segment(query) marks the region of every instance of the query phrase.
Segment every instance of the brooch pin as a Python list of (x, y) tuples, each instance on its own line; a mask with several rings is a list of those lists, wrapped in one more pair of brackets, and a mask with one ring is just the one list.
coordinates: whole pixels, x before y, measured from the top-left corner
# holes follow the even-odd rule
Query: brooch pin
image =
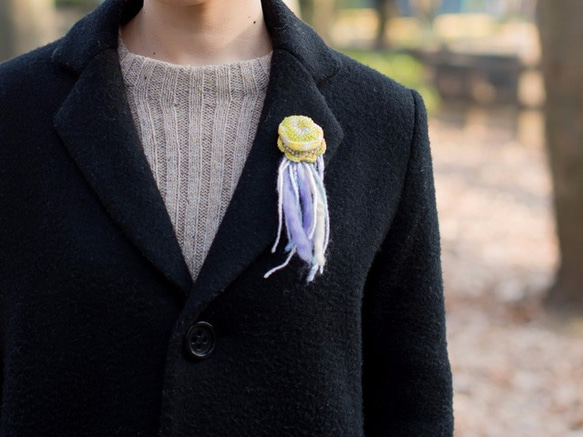
[(277, 250), (282, 234), (284, 221), (288, 242), (284, 250), (289, 254), (284, 263), (272, 269), (265, 274), (265, 278), (288, 265), (295, 253), (311, 267), (306, 282), (311, 282), (317, 273), (322, 273), (326, 261), (325, 254), (329, 240), (330, 227), (326, 193), (323, 182), (324, 172), (324, 162), (322, 156), (326, 149), (323, 129), (309, 117), (296, 115), (287, 117), (280, 124), (278, 130), (278, 147), (284, 154), (279, 167), (277, 181), (279, 226), (276, 240), (272, 248), (272, 254)]

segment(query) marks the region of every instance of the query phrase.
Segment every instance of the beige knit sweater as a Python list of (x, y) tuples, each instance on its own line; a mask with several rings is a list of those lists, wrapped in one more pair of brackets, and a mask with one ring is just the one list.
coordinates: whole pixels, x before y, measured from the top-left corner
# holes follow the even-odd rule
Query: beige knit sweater
[(119, 51), (120, 62), (132, 115), (148, 161), (167, 209), (193, 280), (197, 277), (233, 194), (256, 133), (268, 83), (271, 55), (252, 60), (216, 66), (192, 67), (172, 64), (130, 53), (120, 39)]

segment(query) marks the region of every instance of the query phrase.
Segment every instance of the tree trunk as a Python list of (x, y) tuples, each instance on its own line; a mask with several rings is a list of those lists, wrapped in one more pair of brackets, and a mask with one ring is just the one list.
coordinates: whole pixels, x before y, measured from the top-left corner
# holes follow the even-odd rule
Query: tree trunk
[(554, 187), (554, 201), (558, 238), (560, 249), (560, 264), (555, 283), (549, 294), (548, 303), (553, 306), (583, 309), (583, 53), (580, 46), (583, 41), (583, 27), (580, 20), (583, 15), (583, 0), (540, 0), (539, 7), (541, 40), (543, 52), (543, 70), (547, 92), (546, 123), (548, 152)]
[(397, 7), (396, 0), (375, 0), (375, 4), (379, 21), (379, 26), (377, 32), (375, 44), (375, 48), (380, 50), (389, 49), (389, 44), (386, 37), (387, 25), (390, 19), (391, 19), (397, 15)]
[(14, 55), (14, 44), (13, 37), (14, 33), (12, 29), (11, 9), (11, 3), (6, 0), (0, 0), (0, 61), (10, 58)]
[(50, 41), (55, 38), (54, 0), (0, 0), (0, 60), (4, 60), (30, 50)]
[(309, 24), (313, 24), (313, 16), (314, 0), (298, 0), (300, 9), (300, 13), (302, 20)]
[(302, 19), (313, 27), (317, 32), (326, 42), (330, 43), (331, 39), (331, 32), (334, 22), (336, 14), (336, 0), (299, 0), (299, 2)]
[(298, 0), (284, 0), (284, 3), (297, 15), (299, 15), (299, 4)]
[(436, 17), (443, 0), (411, 0), (410, 5), (415, 15), (419, 18), (423, 25), (427, 28), (431, 28)]

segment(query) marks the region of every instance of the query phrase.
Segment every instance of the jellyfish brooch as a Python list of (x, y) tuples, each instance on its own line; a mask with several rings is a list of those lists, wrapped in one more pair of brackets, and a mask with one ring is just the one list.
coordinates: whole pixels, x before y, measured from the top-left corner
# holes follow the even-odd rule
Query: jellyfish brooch
[(323, 181), (324, 175), (324, 161), (322, 156), (326, 149), (323, 129), (307, 116), (294, 115), (285, 118), (280, 124), (278, 130), (279, 137), (277, 144), (279, 149), (284, 155), (279, 166), (277, 184), (279, 225), (276, 239), (271, 251), (275, 253), (282, 237), (284, 222), (287, 241), (284, 251), (288, 254), (285, 262), (267, 272), (264, 277), (268, 278), (273, 273), (287, 266), (296, 253), (309, 267), (307, 282), (313, 281), (317, 273), (322, 274), (326, 260), (326, 251), (329, 241), (330, 227), (326, 193)]

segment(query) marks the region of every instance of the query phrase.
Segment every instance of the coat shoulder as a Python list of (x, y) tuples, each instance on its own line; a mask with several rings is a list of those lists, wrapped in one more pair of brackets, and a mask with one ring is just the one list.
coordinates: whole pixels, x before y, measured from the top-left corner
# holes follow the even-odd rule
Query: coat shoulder
[(60, 42), (59, 40), (4, 62), (0, 66), (0, 112), (3, 116), (0, 122), (0, 133), (5, 138), (21, 138), (31, 134), (32, 127), (51, 129), (53, 116), (69, 93), (76, 79), (74, 75), (53, 60), (53, 52)]
[(337, 75), (337, 79), (344, 82), (350, 87), (352, 92), (358, 92), (362, 99), (367, 101), (371, 104), (385, 104), (388, 97), (392, 103), (407, 110), (411, 110), (415, 104), (412, 94), (412, 90), (397, 81), (362, 63), (340, 52), (336, 52), (337, 59), (339, 59), (341, 66)]
[(416, 92), (373, 69), (341, 53), (336, 53), (340, 66), (335, 75), (322, 85), (322, 91), (347, 135), (346, 139), (359, 146), (367, 155), (399, 161), (405, 167), (418, 119), (419, 105), (424, 105)]
[(337, 115), (341, 118), (352, 119), (357, 119), (362, 123), (378, 131), (389, 129), (394, 133), (394, 129), (400, 131), (404, 137), (411, 137), (416, 119), (416, 107), (422, 100), (416, 98), (417, 93), (389, 77), (339, 52), (335, 52), (340, 63), (340, 67), (337, 72), (323, 87), (327, 100), (334, 102), (334, 106), (338, 111)]
[(12, 106), (20, 101), (27, 100), (28, 96), (32, 97), (39, 91), (50, 92), (54, 83), (55, 75), (58, 75), (58, 68), (51, 58), (55, 48), (59, 45), (60, 39), (49, 44), (0, 63), (0, 102), (7, 105)]

